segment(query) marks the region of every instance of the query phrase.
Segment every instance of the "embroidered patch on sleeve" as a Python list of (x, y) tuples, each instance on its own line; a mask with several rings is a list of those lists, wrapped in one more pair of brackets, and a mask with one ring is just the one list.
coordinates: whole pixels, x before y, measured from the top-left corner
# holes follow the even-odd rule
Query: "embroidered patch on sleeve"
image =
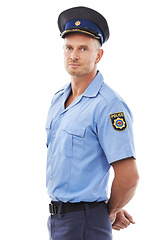
[(123, 112), (120, 112), (116, 113), (110, 114), (110, 118), (113, 128), (118, 131), (123, 131), (127, 128), (127, 124), (124, 113)]

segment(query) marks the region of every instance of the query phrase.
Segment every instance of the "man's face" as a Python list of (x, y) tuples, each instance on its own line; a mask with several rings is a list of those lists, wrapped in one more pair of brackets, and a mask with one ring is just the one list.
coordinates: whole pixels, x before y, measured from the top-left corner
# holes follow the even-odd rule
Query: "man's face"
[(64, 51), (64, 61), (65, 67), (68, 73), (73, 76), (80, 77), (88, 74), (93, 71), (96, 67), (96, 65), (99, 60), (99, 53), (98, 55), (99, 49), (97, 40), (85, 35), (76, 33), (74, 33), (69, 35), (65, 38)]

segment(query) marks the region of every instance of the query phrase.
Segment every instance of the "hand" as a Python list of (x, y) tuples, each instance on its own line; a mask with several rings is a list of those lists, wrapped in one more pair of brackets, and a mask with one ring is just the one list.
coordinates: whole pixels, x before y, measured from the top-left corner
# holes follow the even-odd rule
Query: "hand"
[(116, 214), (110, 214), (111, 225), (112, 223), (112, 226), (115, 221), (116, 219)]
[(111, 220), (112, 225), (112, 227), (114, 230), (121, 231), (119, 230), (124, 229), (128, 227), (131, 223), (134, 224), (136, 223), (134, 222), (132, 217), (131, 214), (130, 216), (128, 212), (122, 209), (123, 210), (121, 210), (116, 214), (115, 219), (115, 220), (116, 221), (112, 222), (114, 219), (114, 218), (111, 214), (110, 218), (112, 221)]

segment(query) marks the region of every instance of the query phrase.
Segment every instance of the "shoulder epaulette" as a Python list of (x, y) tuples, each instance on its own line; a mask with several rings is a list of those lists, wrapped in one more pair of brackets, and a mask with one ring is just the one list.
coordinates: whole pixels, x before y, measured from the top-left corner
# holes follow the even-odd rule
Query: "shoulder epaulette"
[[(69, 84), (68, 82), (67, 84), (66, 84), (62, 87), (55, 93), (53, 98), (51, 102), (52, 105), (53, 103), (57, 98), (58, 97), (62, 95), (65, 89)], [(58, 95), (58, 93), (59, 93), (59, 94)]]
[(70, 84), (68, 83), (66, 84), (58, 90), (55, 94), (55, 95), (62, 91), (64, 91), (64, 89)]

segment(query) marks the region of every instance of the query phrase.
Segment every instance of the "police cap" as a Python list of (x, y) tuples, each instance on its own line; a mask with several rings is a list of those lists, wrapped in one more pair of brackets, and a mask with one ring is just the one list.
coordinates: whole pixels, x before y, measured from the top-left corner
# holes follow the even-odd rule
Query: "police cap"
[(92, 9), (85, 7), (75, 7), (66, 10), (61, 13), (58, 18), (58, 23), (59, 29), (61, 33), (61, 37), (64, 38), (69, 34), (75, 32), (84, 34), (89, 35), (89, 36), (99, 40), (101, 43), (101, 45), (108, 40), (109, 36), (109, 28), (106, 19), (98, 12)]

